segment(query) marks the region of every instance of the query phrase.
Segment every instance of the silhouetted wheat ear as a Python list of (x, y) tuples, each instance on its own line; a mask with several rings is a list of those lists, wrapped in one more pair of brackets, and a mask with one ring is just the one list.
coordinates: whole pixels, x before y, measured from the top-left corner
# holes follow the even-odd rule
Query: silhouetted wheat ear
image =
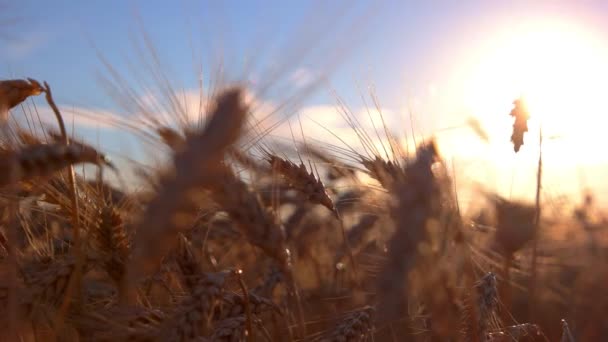
[(263, 250), (265, 254), (274, 260), (285, 277), (289, 297), (297, 308), (298, 324), (302, 334), (305, 330), (303, 316), (300, 304), (298, 289), (295, 282), (292, 268), (290, 252), (287, 246), (283, 229), (277, 222), (277, 218), (270, 208), (263, 207), (257, 194), (249, 190), (247, 184), (230, 170), (225, 167), (223, 177), (211, 190), (213, 198), (230, 216), (235, 222), (251, 244)]
[(255, 287), (249, 294), (256, 294), (266, 298), (272, 298), (274, 290), (278, 284), (284, 280), (281, 270), (274, 266), (271, 266), (267, 274), (264, 279), (263, 283)]
[[(243, 295), (232, 292), (228, 292), (223, 295), (222, 304), (223, 305), (217, 308), (219, 309), (214, 318), (216, 320), (223, 320), (231, 317), (235, 317), (246, 314), (245, 304), (245, 300)], [(260, 296), (252, 292), (248, 292), (248, 297), (251, 313), (257, 315), (263, 312), (269, 311), (273, 311), (277, 313), (281, 313), (279, 307), (276, 305), (269, 299)]]
[(174, 151), (178, 151), (182, 149), (186, 144), (186, 140), (182, 134), (172, 128), (168, 127), (159, 127), (155, 130), (160, 137), (163, 142)]
[(488, 335), (490, 331), (490, 326), (494, 313), (498, 306), (498, 300), (497, 281), (496, 277), (493, 273), (489, 272), (480, 279), (475, 286), (477, 298), (477, 317), (473, 318), (477, 320), (477, 326), (479, 330), (478, 336), (484, 341), (488, 340)]
[(332, 200), (329, 196), (321, 180), (314, 175), (312, 171), (308, 171), (302, 162), (299, 166), (288, 160), (273, 155), (269, 155), (268, 160), (273, 170), (283, 177), (289, 184), (292, 187), (303, 194), (310, 201), (317, 204), (321, 204), (334, 213), (336, 213), (336, 209)]
[(513, 126), (513, 130), (511, 138), (511, 143), (512, 141), (516, 154), (524, 143), (524, 135), (528, 130), (528, 120), (530, 116), (523, 99), (518, 99), (513, 102), (514, 106), (513, 110), (510, 112), (510, 116), (512, 116), (515, 118)]
[(395, 223), (395, 232), (388, 244), (388, 259), (380, 272), (377, 285), (378, 301), (378, 322), (396, 319), (403, 316), (408, 305), (408, 275), (416, 263), (418, 255), (418, 245), (428, 239), (427, 222), (434, 214), (434, 210), (439, 197), (439, 188), (431, 168), (438, 156), (434, 142), (418, 147), (415, 161), (406, 168), (404, 178), (396, 178), (404, 180), (395, 182), (391, 187), (391, 192), (396, 200), (391, 213)]
[(374, 317), (375, 309), (370, 306), (365, 306), (346, 315), (329, 334), (328, 336), (319, 337), (318, 341), (326, 342), (359, 341), (365, 341), (373, 332)]
[(127, 268), (129, 283), (128, 288), (133, 298), (136, 282), (157, 269), (161, 260), (175, 246), (179, 232), (191, 227), (197, 212), (196, 199), (200, 198), (201, 190), (216, 185), (221, 179), (220, 175), (223, 167), (221, 161), (226, 150), (239, 138), (248, 110), (242, 102), (241, 89), (230, 89), (218, 96), (211, 117), (206, 126), (201, 132), (194, 132), (188, 136), (183, 150), (176, 151), (173, 159), (174, 171), (160, 180), (160, 188), (156, 197), (148, 204), (136, 235), (135, 247)]
[(362, 158), (361, 163), (365, 168), (370, 176), (378, 181), (382, 187), (390, 191), (396, 182), (402, 182), (404, 177), (403, 169), (396, 163), (392, 161), (387, 161), (377, 156), (374, 159)]
[(219, 272), (221, 273), (206, 274), (199, 278), (190, 295), (180, 303), (172, 317), (170, 317), (162, 324), (160, 333), (163, 341), (190, 341), (195, 338), (202, 336), (206, 336), (210, 331), (212, 326), (212, 314), (215, 308), (220, 302), (223, 291), (223, 287), (227, 278), (233, 272)]
[[(224, 342), (243, 341), (247, 340), (245, 335), (247, 318), (243, 315), (238, 316), (230, 317), (216, 323), (213, 333), (211, 336), (210, 341)], [(261, 321), (255, 317), (252, 322), (257, 325), (261, 325)], [(249, 332), (253, 334), (255, 332)]]
[(534, 236), (534, 222), (536, 211), (534, 206), (507, 200), (493, 194), (492, 199), (494, 204), (496, 213), (496, 231), (494, 243), (498, 249), (508, 255), (512, 254), (523, 248)]
[(214, 188), (212, 196), (222, 209), (227, 212), (251, 244), (262, 249), (268, 256), (277, 261), (283, 272), (290, 272), (291, 264), (289, 253), (285, 241), (283, 229), (278, 225), (276, 217), (272, 211), (262, 206), (257, 194), (251, 191), (243, 180), (239, 178), (230, 170), (226, 168), (222, 179)]
[(92, 235), (97, 252), (101, 255), (102, 263), (105, 270), (115, 283), (120, 286), (123, 280), (125, 273), (126, 262), (130, 252), (131, 244), (121, 216), (117, 209), (111, 205), (107, 205), (100, 209), (98, 223), (94, 229)]
[(113, 307), (93, 312), (83, 312), (76, 320), (80, 330), (87, 336), (87, 340), (100, 342), (123, 341), (144, 342), (153, 341), (157, 341), (159, 337), (159, 330), (163, 322), (168, 317), (160, 310), (143, 307), (121, 308)]
[(57, 307), (62, 303), (68, 284), (69, 279), (74, 269), (76, 261), (74, 257), (69, 255), (60, 259), (53, 259), (51, 263), (43, 264), (36, 262), (30, 265), (25, 265), (22, 271), (25, 282), (28, 286), (28, 297), (26, 297), (26, 302), (34, 306), (38, 303), (45, 303)]
[(175, 252), (175, 259), (179, 267), (184, 285), (189, 291), (193, 290), (197, 283), (198, 279), (203, 273), (202, 267), (193, 250), (188, 240), (182, 235), (179, 237), (179, 242)]
[(26, 146), (19, 150), (3, 152), (3, 156), (0, 160), (0, 186), (5, 186), (14, 182), (26, 180), (36, 177), (47, 177), (71, 165), (83, 163), (89, 163), (98, 165), (107, 163), (106, 157), (95, 149), (77, 145), (72, 145), (66, 146), (62, 144), (42, 144)]
[(35, 80), (29, 78), (25, 80), (20, 79), (16, 80), (0, 80), (0, 112), (10, 110), (24, 101), (29, 97), (41, 94), (43, 90), (42, 86)]

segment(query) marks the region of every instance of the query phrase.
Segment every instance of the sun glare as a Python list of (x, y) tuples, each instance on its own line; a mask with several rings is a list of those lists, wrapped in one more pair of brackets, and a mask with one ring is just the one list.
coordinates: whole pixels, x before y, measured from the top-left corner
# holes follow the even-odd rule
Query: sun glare
[(480, 50), (467, 89), (467, 105), (479, 119), (487, 125), (489, 129), (505, 129), (497, 126), (496, 114), (501, 113), (508, 114), (515, 98), (524, 97), (531, 115), (531, 126), (542, 124), (544, 136), (568, 140), (569, 144), (589, 144), (590, 139), (604, 139), (606, 119), (608, 112), (608, 103), (605, 93), (608, 88), (608, 53), (601, 42), (591, 34), (581, 29), (566, 25), (551, 24), (525, 28), (500, 35), (487, 44)]

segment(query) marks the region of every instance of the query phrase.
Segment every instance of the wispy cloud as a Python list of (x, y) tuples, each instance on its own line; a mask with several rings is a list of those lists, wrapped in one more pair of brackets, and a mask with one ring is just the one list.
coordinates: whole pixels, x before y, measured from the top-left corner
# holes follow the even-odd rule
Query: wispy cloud
[(51, 35), (45, 31), (30, 31), (32, 32), (21, 33), (18, 37), (1, 41), (0, 44), (5, 46), (1, 49), (4, 51), (4, 57), (13, 60), (20, 59), (29, 56), (49, 43), (51, 39)]
[(312, 70), (308, 68), (301, 67), (293, 71), (289, 77), (289, 81), (296, 87), (304, 87), (312, 83), (315, 79), (315, 74)]

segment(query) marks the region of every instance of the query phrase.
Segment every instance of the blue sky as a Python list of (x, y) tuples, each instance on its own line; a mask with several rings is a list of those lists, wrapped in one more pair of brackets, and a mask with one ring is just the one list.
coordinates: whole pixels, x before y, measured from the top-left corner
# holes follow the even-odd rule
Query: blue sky
[[(583, 17), (605, 30), (608, 5), (603, 1), (533, 1), (440, 1), (344, 1), (340, 2), (284, 1), (118, 1), (54, 1), (51, 7), (47, 2), (27, 0), (5, 4), (4, 17), (17, 20), (7, 30), (9, 38), (0, 42), (0, 76), (5, 77), (32, 76), (50, 81), (61, 99), (83, 102), (92, 105), (107, 104), (107, 96), (100, 94), (94, 71), (103, 69), (90, 43), (94, 43), (113, 64), (123, 61), (125, 55), (134, 53), (131, 38), (140, 34), (136, 17), (140, 16), (144, 27), (160, 51), (165, 63), (185, 81), (193, 67), (188, 35), (192, 35), (195, 44), (208, 51), (223, 46), (226, 55), (233, 58), (244, 51), (254, 55), (258, 47), (290, 37), (290, 33), (297, 29), (314, 30), (317, 23), (329, 19), (354, 24), (353, 34), (338, 34), (337, 39), (348, 39), (348, 53), (341, 60), (339, 70), (332, 76), (332, 85), (349, 98), (355, 87), (353, 80), (374, 83), (387, 102), (403, 95), (404, 87), (413, 92), (442, 78), (454, 66), (449, 59), (455, 59), (494, 26), (523, 19), (569, 14), (574, 18)], [(330, 24), (326, 31), (330, 33), (337, 29)], [(222, 37), (229, 37), (230, 42), (220, 41)]]
[[(330, 78), (301, 103), (302, 110), (314, 116), (315, 110), (336, 104), (332, 88), (355, 110), (362, 107), (361, 92), (367, 93), (367, 87), (373, 84), (384, 111), (401, 114), (406, 109), (414, 109), (416, 129), (425, 133), (459, 124), (471, 109), (465, 102), (466, 79), (488, 56), (487, 46), (496, 41), (495, 37), (515, 32), (525, 38), (528, 23), (552, 21), (591, 33), (597, 41), (608, 41), (608, 1), (331, 1), (121, 1), (117, 0), (99, 1), (14, 1), (0, 0), (5, 3), (0, 18), (0, 78), (31, 77), (49, 82), (59, 103), (65, 107), (88, 108), (125, 115), (100, 84), (98, 74), (108, 74), (96, 53), (97, 48), (122, 75), (131, 75), (131, 70), (144, 64), (133, 42), (142, 42), (142, 27), (159, 52), (163, 67), (176, 87), (192, 90), (197, 88), (196, 60), (201, 60), (205, 71), (213, 71), (222, 59), (226, 72), (236, 79), (243, 78), (246, 61), (258, 61), (246, 77), (259, 85), (267, 81), (268, 71), (285, 63), (292, 66), (280, 74), (273, 90), (264, 96), (263, 101), (280, 102), (283, 95), (298, 89), (300, 80), (327, 74)], [(132, 151), (124, 134), (108, 129), (97, 129), (89, 122), (80, 128), (81, 135), (97, 138), (111, 151)], [(495, 115), (504, 115), (509, 129), (507, 113), (511, 102), (509, 95), (496, 100), (496, 113), (483, 113), (482, 121), (493, 123)], [(408, 130), (409, 121), (393, 120), (395, 130)], [(318, 110), (317, 116), (327, 115), (328, 111)], [(511, 152), (502, 145), (505, 154)]]

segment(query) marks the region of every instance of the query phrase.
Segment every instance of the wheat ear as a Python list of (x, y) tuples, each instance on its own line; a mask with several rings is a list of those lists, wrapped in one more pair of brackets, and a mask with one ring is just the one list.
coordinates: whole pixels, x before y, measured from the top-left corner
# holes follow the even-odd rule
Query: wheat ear
[(378, 322), (395, 319), (402, 316), (408, 304), (407, 296), (408, 290), (408, 275), (415, 265), (418, 254), (418, 245), (427, 240), (427, 220), (433, 216), (433, 208), (436, 203), (439, 193), (438, 185), (430, 168), (438, 156), (434, 142), (418, 147), (416, 160), (405, 171), (406, 176), (404, 180), (396, 183), (391, 187), (397, 202), (392, 211), (396, 231), (389, 242), (388, 259), (379, 276), (379, 281), (377, 286), (378, 300)]
[(176, 152), (173, 159), (174, 171), (162, 179), (159, 192), (155, 198), (149, 203), (140, 222), (134, 250), (127, 267), (129, 297), (133, 300), (138, 280), (157, 269), (162, 258), (176, 245), (178, 232), (188, 229), (197, 211), (195, 200), (201, 188), (208, 187), (217, 180), (225, 150), (239, 138), (248, 110), (242, 102), (241, 89), (231, 89), (218, 96), (211, 118), (203, 130), (189, 135), (185, 148)]

